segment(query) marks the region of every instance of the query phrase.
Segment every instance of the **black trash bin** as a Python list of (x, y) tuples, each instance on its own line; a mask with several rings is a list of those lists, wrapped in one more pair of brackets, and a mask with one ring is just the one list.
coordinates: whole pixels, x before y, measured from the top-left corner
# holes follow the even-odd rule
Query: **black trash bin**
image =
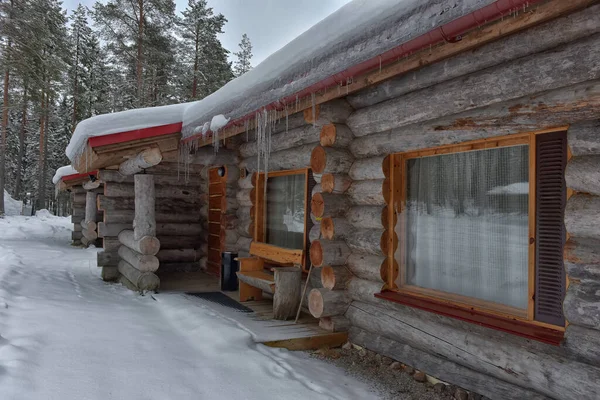
[(229, 252), (222, 252), (221, 271), (221, 291), (234, 291), (238, 290), (238, 279), (236, 273), (239, 269), (239, 265), (237, 259), (237, 253)]

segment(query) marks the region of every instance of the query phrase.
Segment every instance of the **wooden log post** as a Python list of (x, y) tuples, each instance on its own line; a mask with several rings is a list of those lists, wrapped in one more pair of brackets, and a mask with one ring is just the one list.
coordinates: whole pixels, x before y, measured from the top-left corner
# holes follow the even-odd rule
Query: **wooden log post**
[(352, 179), (348, 175), (340, 174), (331, 174), (327, 173), (322, 175), (321, 180), (321, 184), (322, 192), (328, 193), (341, 194), (345, 193), (348, 189), (352, 183)]
[(136, 174), (143, 171), (143, 170), (154, 166), (158, 164), (162, 161), (162, 156), (161, 152), (159, 148), (150, 148), (142, 151), (135, 156), (128, 160), (121, 163), (119, 167), (119, 172), (124, 176)]
[(312, 150), (310, 160), (310, 165), (314, 174), (344, 174), (348, 172), (354, 160), (352, 156), (347, 151), (335, 148), (318, 146)]
[(275, 268), (274, 271), (275, 292), (273, 298), (273, 309), (274, 319), (281, 320), (286, 320), (291, 317), (295, 316), (300, 304), (302, 285), (302, 272), (301, 268), (295, 267), (289, 267), (285, 268)]
[(118, 238), (120, 243), (139, 253), (147, 255), (156, 255), (160, 249), (160, 242), (156, 237), (152, 236), (145, 236), (139, 239), (134, 239), (134, 231), (130, 230), (124, 230), (119, 233)]
[(157, 275), (151, 272), (143, 272), (137, 269), (130, 264), (126, 260), (121, 260), (118, 265), (118, 271), (130, 281), (138, 290), (142, 291), (146, 291), (157, 290), (160, 284), (160, 280)]
[(321, 268), (321, 282), (324, 288), (330, 290), (345, 290), (349, 282), (352, 277), (352, 273), (344, 266), (325, 266)]
[(315, 240), (311, 243), (310, 250), (310, 260), (315, 267), (344, 265), (351, 251), (344, 241)]
[(85, 214), (85, 225), (81, 225), (87, 230), (92, 231), (96, 231), (96, 216), (97, 212), (96, 201), (96, 193), (92, 191), (87, 191), (85, 197), (86, 195)]
[(134, 178), (135, 202), (135, 215), (133, 224), (134, 232), (134, 239), (139, 240), (144, 237), (148, 236), (155, 237), (156, 233), (155, 206), (155, 192), (153, 176), (151, 175), (136, 175)]
[(324, 147), (330, 147), (345, 148), (350, 144), (354, 137), (354, 135), (350, 129), (346, 125), (338, 124), (326, 124), (321, 128), (320, 135), (320, 145)]
[(311, 314), (312, 315), (317, 318), (337, 316), (344, 315), (350, 303), (350, 299), (345, 291), (340, 290), (338, 291), (333, 291), (322, 288), (316, 288), (311, 290), (308, 301), (308, 307)]
[(153, 255), (145, 255), (137, 252), (125, 246), (121, 246), (118, 251), (119, 256), (130, 264), (135, 268), (142, 272), (155, 272), (159, 267), (159, 261), (157, 257)]
[(330, 332), (344, 332), (349, 330), (350, 326), (350, 321), (343, 316), (334, 316), (332, 317), (324, 317), (319, 319), (319, 326), (320, 328)]

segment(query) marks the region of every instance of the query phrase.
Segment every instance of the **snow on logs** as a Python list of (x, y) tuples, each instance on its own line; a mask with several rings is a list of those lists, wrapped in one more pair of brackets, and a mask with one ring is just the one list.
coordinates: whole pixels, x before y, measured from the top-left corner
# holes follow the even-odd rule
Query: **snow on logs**
[(136, 174), (146, 169), (154, 166), (158, 164), (162, 161), (162, 156), (161, 152), (159, 148), (150, 148), (142, 151), (135, 156), (121, 163), (119, 167), (119, 172), (124, 176)]

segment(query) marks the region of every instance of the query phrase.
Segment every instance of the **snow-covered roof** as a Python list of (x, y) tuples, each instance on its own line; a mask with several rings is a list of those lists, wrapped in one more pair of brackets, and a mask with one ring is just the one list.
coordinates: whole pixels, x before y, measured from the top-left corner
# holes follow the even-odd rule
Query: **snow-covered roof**
[(62, 178), (69, 175), (78, 174), (78, 171), (74, 169), (71, 165), (66, 165), (68, 166), (64, 166), (57, 169), (52, 180), (53, 184), (57, 184)]
[(505, 186), (501, 186), (495, 187), (488, 191), (487, 194), (493, 195), (504, 194), (512, 195), (521, 194), (529, 194), (529, 182), (519, 182), (511, 184)]
[(82, 152), (89, 138), (114, 134), (129, 131), (177, 123), (181, 123), (183, 119), (183, 113), (193, 102), (172, 105), (135, 109), (119, 112), (95, 116), (82, 121), (78, 124), (66, 150), (66, 155), (73, 163)]
[(219, 90), (188, 108), (184, 113), (183, 126), (183, 138), (195, 136), (216, 115), (223, 114), (226, 118), (234, 120), (254, 112), (267, 105), (292, 95), (323, 80), (379, 55), (447, 23), (490, 4), (496, 0), (354, 0), (309, 29), (250, 71), (228, 83)]

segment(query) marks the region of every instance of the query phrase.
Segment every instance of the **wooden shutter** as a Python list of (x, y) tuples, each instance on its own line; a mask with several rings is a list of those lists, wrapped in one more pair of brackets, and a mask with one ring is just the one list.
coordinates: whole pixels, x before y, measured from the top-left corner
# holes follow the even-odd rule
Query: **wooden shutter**
[(555, 325), (564, 326), (565, 321), (562, 309), (562, 305), (565, 294), (565, 275), (563, 263), (563, 248), (565, 240), (564, 213), (566, 198), (566, 186), (564, 176), (567, 159), (567, 147), (566, 132), (556, 132), (554, 133), (537, 135), (536, 140), (536, 263), (535, 296), (535, 320)]
[(305, 251), (305, 260), (303, 266), (305, 270), (308, 270), (310, 265), (310, 240), (309, 238), (310, 232), (314, 225), (312, 221), (311, 214), (311, 206), (312, 192), (316, 184), (312, 170), (308, 168), (307, 173), (307, 191), (306, 195), (307, 197), (305, 213), (306, 213), (305, 236), (305, 242), (306, 246)]

